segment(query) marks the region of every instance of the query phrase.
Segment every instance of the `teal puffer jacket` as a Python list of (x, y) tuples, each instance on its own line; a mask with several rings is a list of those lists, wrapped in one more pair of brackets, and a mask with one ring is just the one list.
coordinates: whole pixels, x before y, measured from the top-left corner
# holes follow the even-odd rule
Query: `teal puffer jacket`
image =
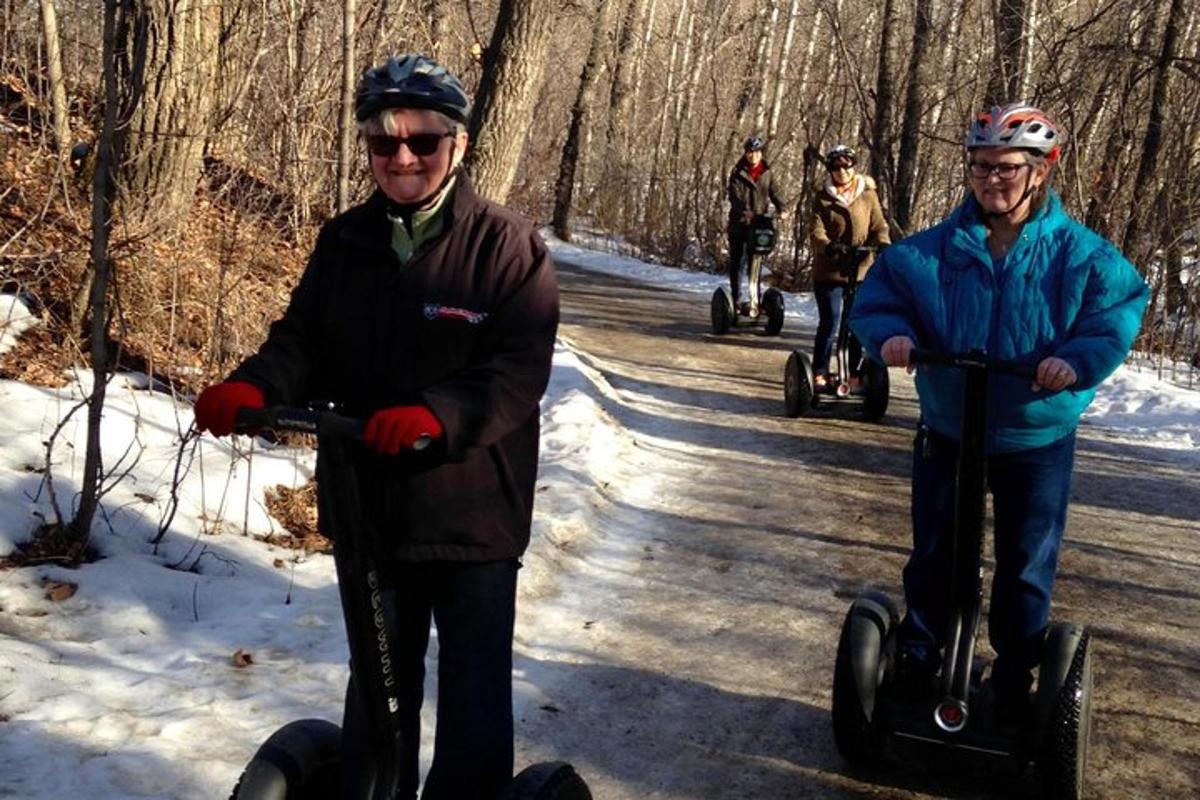
[[(1034, 392), (1029, 381), (999, 374), (992, 379), (989, 400), (988, 452), (1007, 452), (1042, 447), (1072, 432), (1100, 383), (1122, 363), (1136, 336), (1148, 298), (1148, 287), (1136, 270), (1111, 243), (1065, 214), (1058, 196), (1052, 192), (1029, 222), (1001, 265), (994, 262), (986, 245), (986, 229), (972, 196), (940, 224), (895, 244), (881, 256), (857, 292), (849, 323), (870, 356), (879, 362), (882, 343), (896, 334), (910, 337), (918, 347), (945, 352), (981, 350), (994, 358), (1019, 361), (1035, 366), (1050, 355), (1061, 358), (1073, 367), (1079, 380), (1068, 390)], [(957, 440), (960, 436), (962, 384), (960, 369), (922, 365), (916, 376), (922, 419), (932, 430)]]

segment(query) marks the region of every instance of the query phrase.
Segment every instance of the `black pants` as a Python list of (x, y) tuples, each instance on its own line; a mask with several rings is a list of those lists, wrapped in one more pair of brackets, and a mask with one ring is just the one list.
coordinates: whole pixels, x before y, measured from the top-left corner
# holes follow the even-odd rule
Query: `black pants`
[[(425, 658), (432, 619), (437, 631), (438, 651), (437, 716), (433, 762), (424, 786), (422, 800), (490, 799), (498, 796), (513, 776), (512, 648), (518, 559), (479, 563), (435, 562), (404, 564), (384, 578), (384, 610), (393, 630), (393, 648), (403, 737), (398, 798), (416, 798), (419, 781), (420, 710), (424, 697)], [(344, 797), (356, 797), (359, 778), (368, 768), (361, 711), (352, 679), (347, 691), (343, 729), (342, 787)]]
[(739, 301), (741, 265), (742, 261), (746, 254), (749, 232), (748, 226), (740, 223), (730, 222), (727, 229), (730, 258), (728, 272), (731, 287), (732, 297), (735, 307)]

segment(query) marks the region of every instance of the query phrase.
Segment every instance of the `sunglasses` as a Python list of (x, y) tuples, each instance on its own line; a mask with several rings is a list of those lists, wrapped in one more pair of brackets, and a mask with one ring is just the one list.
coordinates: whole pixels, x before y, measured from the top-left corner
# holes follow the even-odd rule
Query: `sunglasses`
[(853, 163), (843, 162), (838, 162), (831, 165), (830, 169), (835, 171), (840, 170), (847, 170), (853, 168)]
[(369, 135), (365, 137), (368, 150), (372, 155), (383, 157), (390, 157), (396, 154), (402, 144), (407, 146), (411, 153), (416, 156), (423, 157), (433, 155), (438, 149), (442, 139), (455, 136), (454, 132), (449, 131), (440, 133), (420, 133), (405, 137), (396, 137), (384, 135)]

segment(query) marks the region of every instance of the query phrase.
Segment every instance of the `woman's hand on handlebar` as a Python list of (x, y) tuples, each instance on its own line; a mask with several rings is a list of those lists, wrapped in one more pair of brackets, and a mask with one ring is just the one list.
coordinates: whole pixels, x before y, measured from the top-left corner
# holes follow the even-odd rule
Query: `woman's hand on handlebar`
[(881, 348), (881, 356), (886, 366), (905, 367), (909, 375), (914, 372), (915, 366), (911, 361), (911, 355), (915, 345), (909, 337), (901, 335), (896, 335), (886, 340)]
[(1065, 361), (1056, 357), (1048, 357), (1038, 364), (1035, 381), (1031, 389), (1036, 392), (1045, 389), (1051, 391), (1058, 391), (1073, 385), (1078, 379), (1075, 370)]

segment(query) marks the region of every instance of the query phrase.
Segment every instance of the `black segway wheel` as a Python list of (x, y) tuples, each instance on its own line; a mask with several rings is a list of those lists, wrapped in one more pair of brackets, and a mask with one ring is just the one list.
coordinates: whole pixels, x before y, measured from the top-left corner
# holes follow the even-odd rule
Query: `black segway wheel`
[(341, 735), (339, 726), (321, 719), (304, 719), (289, 723), (280, 728), (262, 744), (243, 772), (231, 796), (231, 800), (318, 800), (338, 796)]
[(728, 332), (733, 320), (733, 310), (725, 292), (718, 288), (712, 295), (711, 304), (711, 324), (713, 333), (717, 335), (723, 335)]
[(546, 762), (529, 766), (516, 776), (502, 795), (500, 800), (592, 800), (592, 796), (587, 785), (571, 765), (564, 762)]
[(793, 418), (798, 417), (808, 412), (813, 404), (813, 381), (811, 364), (807, 355), (800, 351), (793, 351), (786, 362), (784, 379), (785, 403), (785, 411), (788, 416)]
[(772, 336), (779, 335), (783, 327), (785, 314), (785, 308), (783, 294), (777, 289), (772, 287), (766, 290), (763, 296), (762, 305), (767, 318), (764, 334)]
[(884, 682), (890, 667), (891, 636), (898, 622), (898, 613), (887, 596), (874, 592), (861, 595), (854, 601), (846, 616), (839, 641), (834, 673), (832, 700), (832, 721), (835, 743), (842, 756), (852, 763), (869, 763), (878, 761), (883, 751), (885, 733), (876, 716), (876, 704), (878, 689)]
[(880, 420), (886, 412), (889, 400), (890, 384), (887, 367), (877, 363), (868, 358), (864, 360), (862, 372), (862, 380), (864, 396), (863, 419), (873, 422)]
[[(1052, 676), (1059, 672), (1064, 655), (1063, 640), (1077, 639), (1070, 657), (1069, 666), (1055, 696), (1046, 724), (1038, 766), (1046, 796), (1058, 800), (1077, 800), (1082, 797), (1089, 745), (1091, 722), (1092, 664), (1089, 635), (1064, 625), (1065, 631), (1051, 630), (1042, 669)], [(1039, 687), (1038, 697), (1040, 706), (1044, 694)]]

